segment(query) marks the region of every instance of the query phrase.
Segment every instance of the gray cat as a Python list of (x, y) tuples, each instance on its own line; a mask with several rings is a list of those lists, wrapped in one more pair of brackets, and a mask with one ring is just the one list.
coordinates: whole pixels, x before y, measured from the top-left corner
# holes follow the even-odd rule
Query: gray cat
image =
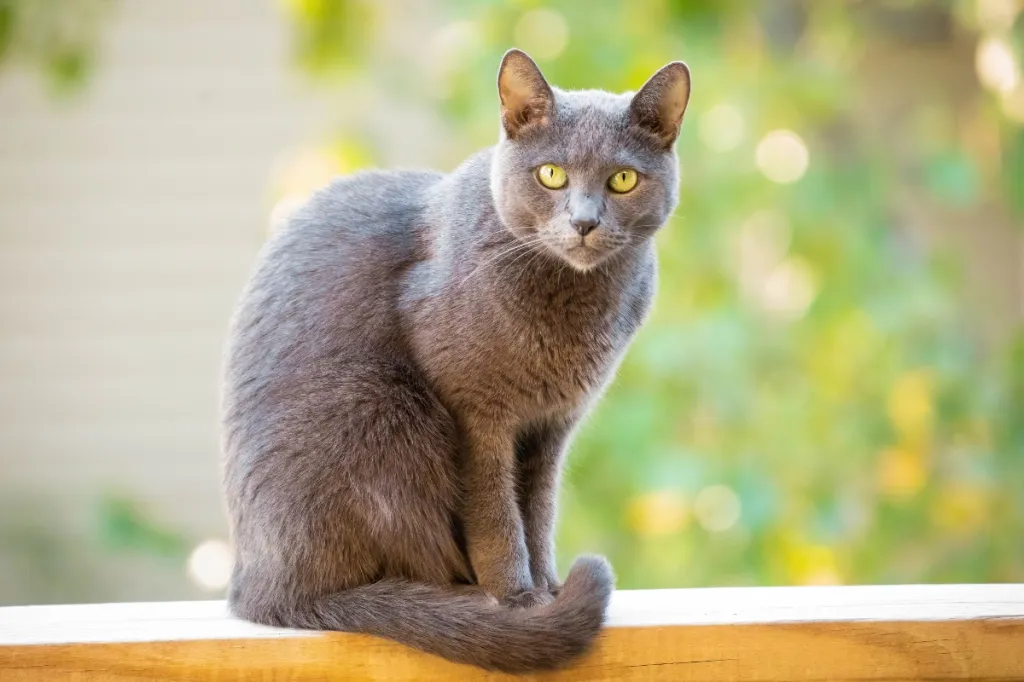
[(605, 387), (651, 305), (657, 265), (652, 238), (677, 202), (677, 164), (674, 147), (690, 92), (689, 70), (679, 61), (660, 69), (635, 96), (553, 90), (528, 55), (513, 49), (504, 56), (498, 75), (502, 130), (498, 145), (475, 155), (449, 175), (426, 171), (368, 172), (337, 180), (296, 211), (267, 244), (232, 322), (223, 399), (225, 486), (237, 556), (228, 600), (235, 615), (274, 626), (363, 632), (386, 637), (456, 661), (509, 672), (557, 668), (584, 652), (599, 632), (615, 580), (605, 559), (579, 558), (561, 585), (553, 556), (553, 529), (561, 464), (573, 432)]

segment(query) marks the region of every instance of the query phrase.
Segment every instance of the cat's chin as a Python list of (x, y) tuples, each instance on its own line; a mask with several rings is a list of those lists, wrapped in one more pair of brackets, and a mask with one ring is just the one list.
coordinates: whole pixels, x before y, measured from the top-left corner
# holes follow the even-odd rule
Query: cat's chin
[(615, 252), (604, 249), (599, 249), (586, 245), (578, 245), (571, 247), (558, 250), (559, 257), (574, 269), (580, 272), (589, 272), (608, 260)]

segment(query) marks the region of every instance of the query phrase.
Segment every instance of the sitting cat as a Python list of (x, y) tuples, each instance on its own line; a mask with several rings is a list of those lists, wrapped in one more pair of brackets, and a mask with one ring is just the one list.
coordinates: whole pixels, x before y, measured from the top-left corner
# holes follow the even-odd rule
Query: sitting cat
[(553, 531), (560, 467), (573, 432), (607, 384), (651, 305), (657, 261), (652, 238), (677, 202), (677, 164), (674, 147), (690, 92), (689, 70), (678, 61), (662, 68), (634, 95), (553, 90), (527, 54), (513, 49), (504, 56), (498, 75), (502, 135), (497, 146), (476, 154), (448, 175), (430, 171), (367, 172), (336, 180), (296, 211), (266, 245), (232, 322), (223, 396), (224, 480), (237, 558), (228, 600), (235, 615), (269, 625), (372, 633), (457, 661), (509, 672), (557, 668), (583, 652), (598, 634), (613, 587), (613, 574), (603, 558), (580, 558), (560, 585), (553, 555)]

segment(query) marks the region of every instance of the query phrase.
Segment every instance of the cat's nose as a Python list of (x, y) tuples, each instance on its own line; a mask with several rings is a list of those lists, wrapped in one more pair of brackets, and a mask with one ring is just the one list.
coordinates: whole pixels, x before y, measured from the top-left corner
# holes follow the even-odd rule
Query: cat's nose
[(585, 236), (595, 229), (600, 224), (600, 218), (595, 216), (581, 216), (571, 218), (570, 222), (574, 228), (581, 236)]

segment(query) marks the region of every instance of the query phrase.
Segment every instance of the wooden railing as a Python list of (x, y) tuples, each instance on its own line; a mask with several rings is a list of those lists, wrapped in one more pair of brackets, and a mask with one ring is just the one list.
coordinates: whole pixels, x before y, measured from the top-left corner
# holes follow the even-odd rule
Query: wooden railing
[[(614, 597), (607, 628), (592, 652), (566, 671), (532, 676), (539, 680), (803, 681), (808, 680), (1024, 680), (1024, 585), (920, 586), (702, 589), (619, 592)], [(55, 679), (94, 680), (186, 679), (191, 680), (364, 680), (409, 681), (518, 679), (460, 666), (369, 636), (285, 631), (250, 625), (227, 616), (222, 602), (0, 607), (0, 682)]]

